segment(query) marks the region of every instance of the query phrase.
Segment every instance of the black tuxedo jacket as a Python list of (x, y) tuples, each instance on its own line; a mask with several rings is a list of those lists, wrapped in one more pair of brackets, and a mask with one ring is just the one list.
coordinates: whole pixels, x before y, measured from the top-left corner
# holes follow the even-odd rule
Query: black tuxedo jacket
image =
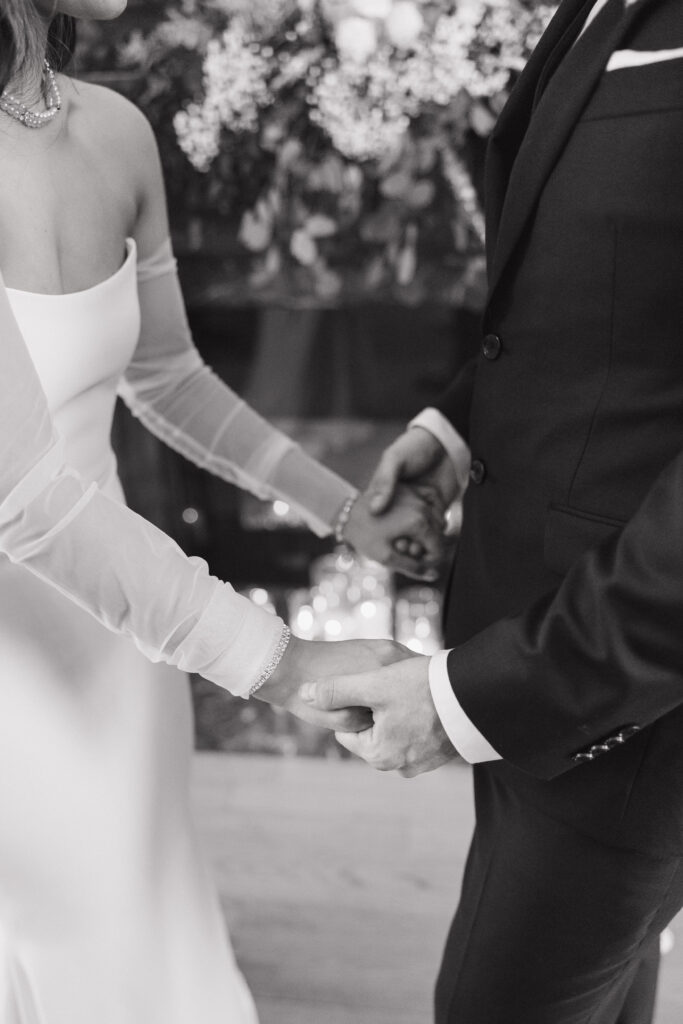
[(495, 128), (489, 147), (486, 190), (489, 291), (480, 356), (455, 381), (438, 406), (470, 443), (474, 462), (464, 508), (464, 524), (447, 600), (446, 635), (451, 683), (467, 715), (506, 760), (486, 766), (541, 809), (609, 842), (663, 854), (683, 851), (683, 58), (606, 71), (613, 50), (658, 50), (683, 46), (683, 0), (634, 0), (612, 16), (606, 8), (580, 41), (557, 61), (592, 6), (592, 0), (565, 0), (529, 62)]

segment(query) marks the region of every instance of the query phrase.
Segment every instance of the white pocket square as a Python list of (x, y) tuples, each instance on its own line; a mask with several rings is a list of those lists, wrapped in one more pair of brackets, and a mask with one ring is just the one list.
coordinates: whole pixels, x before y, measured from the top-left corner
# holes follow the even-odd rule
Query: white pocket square
[(683, 46), (673, 49), (667, 49), (651, 51), (637, 50), (620, 50), (613, 53), (606, 66), (606, 71), (610, 71), (673, 60), (683, 58)]

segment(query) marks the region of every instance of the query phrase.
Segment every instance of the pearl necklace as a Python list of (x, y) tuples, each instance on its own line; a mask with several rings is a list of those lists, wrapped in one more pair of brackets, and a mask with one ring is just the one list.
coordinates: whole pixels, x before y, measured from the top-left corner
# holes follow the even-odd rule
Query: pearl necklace
[(0, 110), (29, 128), (41, 128), (50, 123), (61, 109), (61, 95), (56, 80), (55, 74), (47, 59), (45, 59), (43, 73), (46, 110), (42, 111), (33, 111), (5, 89), (0, 96)]

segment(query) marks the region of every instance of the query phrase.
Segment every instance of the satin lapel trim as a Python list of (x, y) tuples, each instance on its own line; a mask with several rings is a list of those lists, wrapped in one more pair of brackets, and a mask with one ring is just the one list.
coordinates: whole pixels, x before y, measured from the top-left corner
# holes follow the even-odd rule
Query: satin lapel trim
[(514, 158), (530, 118), (537, 82), (552, 52), (581, 10), (586, 7), (586, 16), (594, 0), (564, 0), (542, 36), (524, 68), (492, 132), (487, 149), (485, 179), (485, 195), (487, 255), (490, 268), (510, 172)]
[(601, 32), (598, 27), (602, 13), (588, 30), (595, 29), (590, 39), (581, 40), (566, 57), (549, 83), (531, 118), (513, 164), (504, 198), (490, 269), (489, 294), (492, 295), (532, 213), (544, 185), (559, 158), (573, 128), (596, 85), (611, 55), (635, 18), (650, 0), (634, 0), (623, 12), (611, 29)]

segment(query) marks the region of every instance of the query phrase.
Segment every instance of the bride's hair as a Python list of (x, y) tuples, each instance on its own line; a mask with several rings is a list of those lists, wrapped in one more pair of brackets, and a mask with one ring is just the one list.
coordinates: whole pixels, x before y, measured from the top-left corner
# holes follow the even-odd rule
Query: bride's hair
[(40, 66), (45, 55), (55, 70), (62, 70), (67, 66), (72, 56), (75, 44), (75, 22), (73, 18), (60, 14), (55, 16), (50, 22), (47, 53), (43, 53), (40, 16), (31, 0), (2, 0), (2, 9), (0, 13), (0, 93), (12, 81), (24, 74), (33, 73)]

